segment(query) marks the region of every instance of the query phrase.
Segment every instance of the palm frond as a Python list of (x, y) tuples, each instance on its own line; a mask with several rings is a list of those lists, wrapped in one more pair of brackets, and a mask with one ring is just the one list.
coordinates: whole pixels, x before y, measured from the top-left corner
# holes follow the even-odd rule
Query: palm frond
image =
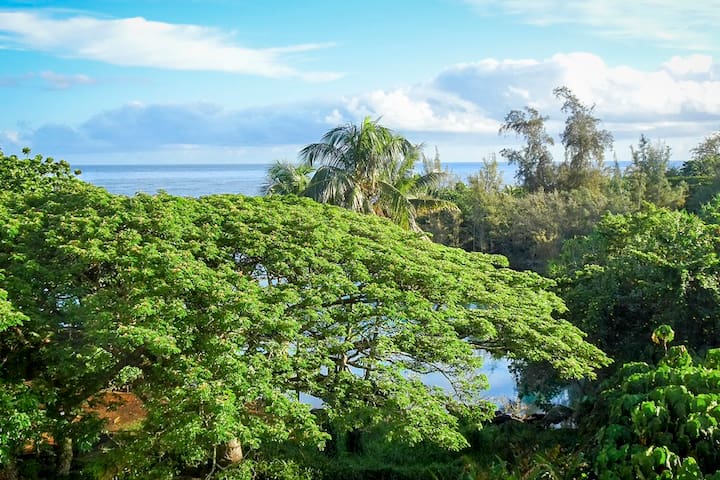
[(308, 184), (310, 180), (308, 176), (313, 170), (313, 168), (305, 165), (296, 165), (289, 162), (277, 160), (269, 169), (265, 181), (261, 186), (261, 191), (263, 195), (285, 194), (301, 194)]
[(449, 178), (449, 173), (444, 171), (436, 171), (434, 172), (429, 172), (422, 175), (417, 175), (413, 183), (413, 188), (409, 193), (419, 194), (421, 192), (427, 192), (438, 189), (443, 184), (441, 183)]
[(348, 199), (354, 197), (353, 189), (355, 188), (353, 180), (343, 169), (328, 165), (324, 165), (317, 170), (303, 194), (321, 203), (328, 203), (352, 209), (355, 202)]
[(417, 213), (437, 212), (440, 211), (456, 212), (460, 211), (459, 207), (454, 203), (450, 201), (433, 198), (426, 198), (409, 198), (408, 200), (414, 207)]
[(320, 164), (321, 165), (337, 165), (342, 163), (343, 151), (335, 146), (327, 143), (320, 142), (308, 145), (299, 151), (298, 157), (304, 165), (313, 166)]
[(415, 208), (405, 195), (389, 183), (383, 181), (379, 182), (380, 192), (377, 203), (380, 214), (389, 218), (395, 223), (406, 229), (413, 229), (417, 228), (415, 222), (416, 212)]
[(347, 193), (345, 199), (345, 207), (353, 211), (369, 214), (373, 213), (371, 200), (366, 196), (361, 186), (356, 183), (353, 183)]
[(424, 176), (415, 175), (413, 171), (422, 146), (415, 146), (403, 137), (396, 134), (369, 117), (365, 117), (360, 125), (347, 124), (331, 129), (322, 137), (321, 142), (308, 145), (300, 151), (299, 158), (307, 166), (320, 165), (305, 191), (305, 195), (325, 203), (331, 203), (357, 211), (382, 215), (407, 228), (418, 231), (415, 221), (415, 207), (408, 201), (408, 195), (418, 196), (439, 183), (440, 174), (435, 172)]

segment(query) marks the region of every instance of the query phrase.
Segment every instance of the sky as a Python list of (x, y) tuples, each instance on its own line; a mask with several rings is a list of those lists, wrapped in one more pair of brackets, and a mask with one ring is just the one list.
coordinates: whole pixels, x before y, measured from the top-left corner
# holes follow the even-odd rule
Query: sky
[(602, 127), (612, 132), (616, 142), (608, 157), (626, 161), (641, 134), (672, 147), (673, 160), (687, 160), (691, 148), (720, 128), (720, 0), (575, 0), (309, 0), (297, 1), (217, 0), (150, 0), (64, 1), (0, 0), (0, 149), (9, 155), (25, 148), (78, 165), (98, 163), (269, 163), (275, 160), (296, 160), (298, 148), (318, 141), (328, 129), (370, 116), (416, 143), (423, 143), (431, 156), (435, 147), (445, 162), (477, 161), (518, 142), (517, 138), (497, 134), (507, 112), (530, 105), (548, 117), (547, 131), (556, 138), (555, 159), (564, 158), (559, 138), (565, 119), (552, 88), (567, 85), (602, 121)]

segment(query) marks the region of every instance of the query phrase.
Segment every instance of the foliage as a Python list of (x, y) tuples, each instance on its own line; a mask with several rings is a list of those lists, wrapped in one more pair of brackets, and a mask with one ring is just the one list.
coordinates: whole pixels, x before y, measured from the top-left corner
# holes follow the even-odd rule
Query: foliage
[(720, 132), (715, 132), (708, 137), (691, 151), (692, 155), (691, 159), (685, 162), (676, 174), (675, 183), (683, 182), (689, 186), (686, 203), (686, 208), (690, 211), (697, 212), (720, 191)]
[(413, 170), (421, 149), (367, 116), (360, 125), (349, 124), (332, 129), (325, 134), (320, 142), (308, 145), (301, 150), (300, 159), (309, 167), (319, 165), (303, 194), (319, 202), (337, 205), (357, 212), (370, 213), (389, 218), (395, 223), (407, 229), (420, 232), (416, 222), (418, 210), (457, 210), (452, 203), (436, 199), (428, 195), (428, 191), (437, 187), (445, 177), (445, 172), (433, 171), (418, 176)]
[(704, 205), (711, 201), (716, 194), (720, 191), (720, 178), (708, 176), (698, 176), (690, 177), (678, 175), (668, 175), (668, 181), (676, 188), (682, 188), (686, 191), (683, 206), (684, 209), (689, 212), (696, 213), (700, 212)]
[[(302, 472), (304, 467), (295, 461), (302, 451), (320, 449), (332, 435), (354, 432), (371, 433), (408, 446), (424, 442), (452, 451), (468, 445), (457, 419), (471, 415), (480, 424), (491, 412), (480, 393), (487, 381), (478, 371), (481, 350), (516, 359), (549, 362), (565, 379), (589, 376), (608, 359), (584, 340), (580, 330), (555, 317), (565, 309), (561, 300), (548, 291), (553, 283), (537, 275), (509, 270), (504, 258), (443, 247), (395, 227), (386, 220), (291, 196), (251, 198), (227, 194), (196, 199), (159, 195), (116, 196), (72, 178), (64, 164), (54, 163), (48, 176), (43, 163), (2, 160), (1, 182), (18, 172), (32, 188), (0, 192), (0, 212), (7, 227), (0, 232), (0, 270), (7, 295), (2, 309), (23, 314), (2, 318), (7, 327), (0, 343), (0, 401), (5, 408), (31, 416), (11, 415), (13, 437), (0, 437), (3, 461), (29, 464), (20, 451), (33, 440), (47, 466), (56, 458), (58, 471), (75, 453), (74, 467), (124, 478), (172, 478), (183, 475), (244, 479), (251, 472)], [(99, 443), (106, 428), (86, 408), (95, 396), (119, 384), (140, 398), (146, 412), (132, 431), (113, 433), (111, 442)], [(449, 379), (451, 392), (424, 384), (422, 379), (433, 372)], [(313, 397), (324, 406), (316, 412), (302, 400)]]
[(691, 159), (684, 163), (681, 169), (681, 174), (685, 176), (717, 176), (720, 172), (720, 132), (715, 132), (707, 137), (697, 146), (691, 150), (692, 155)]
[[(497, 164), (487, 160), (478, 175), (470, 177), (467, 183), (440, 190), (439, 197), (453, 201), (459, 207), (461, 215), (434, 214), (422, 217), (420, 221), (436, 241), (470, 250), (501, 254), (508, 257), (513, 268), (546, 272), (548, 262), (558, 254), (564, 241), (590, 232), (595, 223), (607, 212), (624, 213), (634, 209), (643, 199), (676, 206), (682, 203), (682, 188), (672, 188), (664, 176), (668, 153), (646, 145), (637, 152), (635, 167), (624, 179), (618, 166), (613, 171), (602, 168), (605, 151), (612, 146), (612, 134), (599, 128), (600, 120), (594, 116), (594, 106), (585, 106), (566, 86), (554, 89), (555, 96), (563, 101), (562, 110), (568, 114), (561, 137), (566, 153), (565, 162), (554, 166), (548, 147), (554, 141), (545, 129), (546, 118), (532, 107), (509, 111), (499, 133), (514, 133), (526, 140), (522, 149), (504, 148), (500, 154), (510, 162), (518, 165), (516, 177), (522, 184), (517, 187), (507, 186), (503, 188), (497, 178)], [(630, 196), (635, 191), (637, 199)]]
[(58, 188), (73, 179), (78, 174), (79, 170), (71, 171), (69, 164), (63, 160), (57, 161), (50, 157), (44, 158), (40, 155), (29, 158), (30, 150), (26, 148), (22, 151), (29, 156), (22, 159), (15, 155), (6, 155), (0, 150), (0, 169), (2, 173), (0, 180), (0, 191), (25, 192), (32, 192), (41, 190)]
[(615, 198), (606, 195), (601, 191), (583, 188), (567, 192), (559, 191), (512, 197), (509, 202), (502, 204), (503, 220), (503, 229), (499, 230), (501, 242), (495, 252), (507, 255), (515, 268), (527, 268), (543, 273), (547, 272), (548, 262), (558, 255), (564, 242), (575, 237), (590, 232), (597, 221), (608, 211), (624, 211), (626, 207)]
[(470, 251), (493, 252), (490, 244), (492, 240), (488, 235), (490, 227), (486, 225), (485, 220), (489, 222), (492, 214), (491, 210), (495, 203), (495, 197), (500, 194), (502, 186), (502, 174), (499, 172), (497, 158), (493, 155), (483, 159), (483, 166), (477, 174), (469, 177), (468, 184), (457, 182), (453, 185), (439, 190), (437, 194), (439, 198), (449, 201), (458, 206), (460, 212), (429, 212), (419, 217), (420, 224), (424, 231), (430, 232), (435, 242), (457, 247), (462, 247)]
[[(594, 468), (600, 479), (640, 478), (685, 479), (720, 478), (720, 452), (717, 447), (720, 437), (720, 362), (720, 349), (709, 350), (703, 362), (694, 362), (683, 345), (670, 348), (664, 358), (655, 367), (644, 363), (628, 363), (618, 373), (604, 394), (608, 414), (607, 423), (597, 434), (598, 450)], [(666, 324), (661, 328), (668, 338), (672, 337), (672, 330)]]
[(637, 149), (631, 147), (632, 163), (626, 174), (626, 179), (630, 185), (630, 192), (634, 206), (639, 209), (643, 201), (650, 202), (660, 207), (677, 208), (684, 202), (685, 191), (682, 184), (675, 187), (671, 186), (666, 174), (668, 164), (670, 157), (670, 148), (661, 142), (653, 145), (647, 137), (641, 135)]
[(329, 480), (390, 479), (397, 480), (432, 479), (455, 479), (461, 476), (462, 468), (457, 461), (458, 453), (440, 449), (431, 442), (423, 442), (410, 446), (394, 441), (390, 441), (379, 432), (373, 433), (366, 432), (361, 435), (335, 435), (333, 443), (329, 445), (323, 455), (311, 460), (321, 473), (321, 477)]
[(467, 470), (473, 472), (472, 476), (464, 477), (475, 480), (508, 478), (527, 479), (578, 479), (588, 478), (590, 463), (580, 447), (584, 441), (577, 429), (564, 428), (552, 429), (538, 424), (511, 421), (502, 424), (489, 426), (477, 432), (472, 437), (472, 449), (463, 456)]
[(582, 188), (570, 191), (540, 191), (530, 194), (510, 188), (500, 189), (496, 182), (486, 179), (489, 165), (476, 176), (471, 176), (467, 185), (458, 183), (454, 188), (439, 192), (441, 197), (447, 198), (457, 204), (461, 212), (460, 219), (444, 217), (449, 228), (453, 228), (452, 220), (458, 223), (454, 226), (455, 236), (436, 234), (441, 228), (428, 226), (430, 222), (426, 217), (422, 218), (422, 227), (433, 233), (434, 240), (443, 239), (451, 245), (458, 245), (468, 250), (502, 254), (508, 258), (512, 267), (516, 269), (529, 269), (542, 273), (547, 272), (547, 263), (558, 255), (564, 242), (573, 237), (590, 233), (596, 223), (607, 212), (626, 212), (630, 208), (624, 197), (616, 196), (601, 190)]
[(562, 111), (568, 114), (565, 124), (565, 128), (561, 135), (562, 144), (565, 148), (565, 161), (560, 170), (560, 181), (563, 189), (572, 189), (584, 185), (588, 185), (597, 174), (597, 169), (602, 167), (605, 151), (613, 146), (613, 135), (607, 130), (599, 129), (600, 119), (594, 116), (594, 106), (584, 105), (572, 92), (567, 86), (554, 88), (553, 92), (557, 98), (563, 101)]
[(315, 170), (307, 165), (296, 165), (288, 162), (276, 161), (268, 170), (266, 182), (261, 186), (261, 190), (264, 195), (281, 194), (293, 194), (298, 195), (302, 194), (307, 187), (310, 181), (309, 175)]
[[(0, 413), (0, 475), (16, 476), (18, 472), (15, 463), (15, 456), (26, 447), (40, 444), (42, 432), (59, 431), (68, 427), (66, 419), (50, 419), (47, 412), (55, 407), (54, 392), (44, 384), (26, 382), (26, 370), (34, 368), (34, 356), (25, 351), (30, 345), (41, 345), (45, 338), (32, 328), (32, 320), (12, 295), (9, 286), (14, 279), (0, 266)], [(0, 221), (4, 227), (0, 230), (0, 251), (21, 234), (27, 223), (37, 221), (32, 212), (27, 212), (24, 219), (17, 218), (6, 201), (19, 194), (33, 199), (39, 192), (56, 191), (75, 181), (75, 174), (66, 162), (57, 162), (50, 158), (45, 159), (39, 155), (29, 158), (30, 149), (25, 149), (26, 158), (20, 158), (14, 155), (7, 156), (0, 152)], [(16, 261), (21, 262), (25, 258), (18, 251)], [(18, 355), (25, 356), (19, 364), (15, 363)]]
[(667, 345), (674, 340), (674, 332), (670, 326), (666, 325), (661, 325), (660, 327), (656, 328), (651, 337), (652, 342), (658, 344), (662, 344), (665, 350), (667, 351)]
[(653, 352), (647, 348), (647, 333), (661, 324), (668, 324), (676, 330), (676, 340), (683, 342), (698, 353), (713, 347), (720, 330), (720, 268), (718, 257), (720, 250), (720, 226), (703, 222), (699, 217), (685, 212), (660, 209), (648, 205), (645, 211), (629, 215), (606, 215), (589, 236), (565, 243), (561, 259), (554, 264), (553, 272), (559, 279), (560, 293), (569, 307), (569, 320), (587, 332), (591, 340), (611, 355), (616, 361), (649, 360)]
[(500, 129), (500, 134), (512, 132), (525, 138), (526, 144), (522, 150), (504, 148), (500, 154), (507, 159), (509, 163), (518, 165), (516, 177), (528, 192), (543, 190), (549, 191), (554, 189), (556, 185), (556, 173), (551, 154), (547, 147), (554, 144), (552, 137), (547, 134), (544, 124), (548, 117), (542, 117), (536, 109), (529, 107), (525, 107), (525, 111), (513, 110), (506, 115), (505, 120)]

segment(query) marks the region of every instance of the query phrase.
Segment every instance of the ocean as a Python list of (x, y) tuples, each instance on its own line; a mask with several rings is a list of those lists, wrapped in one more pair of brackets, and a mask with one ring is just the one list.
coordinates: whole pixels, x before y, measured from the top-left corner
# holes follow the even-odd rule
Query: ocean
[[(174, 195), (195, 197), (220, 193), (237, 193), (250, 196), (260, 195), (262, 185), (265, 181), (269, 164), (177, 164), (167, 165), (72, 165), (82, 171), (80, 178), (88, 182), (105, 188), (112, 193), (130, 195), (140, 192), (153, 194), (161, 190)], [(479, 161), (470, 163), (448, 163), (442, 164), (461, 180), (466, 180), (471, 175), (478, 172), (483, 165)], [(502, 162), (499, 166), (505, 183), (512, 183), (514, 179), (515, 167)]]
[[(161, 190), (173, 195), (195, 197), (220, 193), (237, 193), (250, 196), (260, 195), (262, 185), (266, 179), (266, 174), (271, 164), (179, 164), (145, 165), (72, 165), (82, 171), (80, 178), (88, 182), (105, 188), (113, 194), (132, 195), (139, 192), (153, 194)], [(481, 162), (449, 162), (442, 165), (459, 180), (466, 181), (468, 177), (479, 172), (483, 165)], [(504, 162), (498, 165), (504, 184), (515, 184), (516, 166)], [(622, 161), (618, 163), (623, 170), (629, 166), (630, 161)], [(670, 166), (681, 166), (682, 162), (670, 162)]]

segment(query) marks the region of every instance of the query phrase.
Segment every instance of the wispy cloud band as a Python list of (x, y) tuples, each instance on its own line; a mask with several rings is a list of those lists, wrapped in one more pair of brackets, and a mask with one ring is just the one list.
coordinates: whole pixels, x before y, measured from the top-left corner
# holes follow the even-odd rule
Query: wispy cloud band
[(46, 52), (62, 56), (98, 61), (121, 66), (147, 67), (176, 70), (215, 71), (271, 77), (292, 77), (312, 81), (330, 81), (343, 76), (335, 72), (304, 72), (291, 66), (290, 54), (330, 47), (331, 43), (305, 44), (257, 49), (240, 46), (233, 41), (232, 35), (216, 29), (197, 25), (167, 23), (147, 20), (141, 17), (114, 19), (96, 18), (88, 16), (74, 16), (62, 18), (45, 13), (0, 10), (0, 48), (27, 49)]
[(29, 72), (22, 75), (0, 75), (0, 87), (6, 87), (29, 86), (33, 88), (37, 88), (57, 90), (64, 90), (74, 86), (93, 85), (97, 83), (96, 79), (84, 74), (68, 74), (60, 73), (49, 70), (46, 70), (38, 73), (34, 72)]
[(674, 48), (716, 51), (720, 49), (717, 33), (717, 27), (720, 23), (720, 0), (689, 0), (685, 1), (671, 0), (579, 0), (575, 1), (555, 0), (463, 0), (483, 15), (511, 14), (527, 24), (543, 26), (563, 24), (574, 24), (588, 27), (597, 34), (609, 37), (624, 39), (639, 39)]

